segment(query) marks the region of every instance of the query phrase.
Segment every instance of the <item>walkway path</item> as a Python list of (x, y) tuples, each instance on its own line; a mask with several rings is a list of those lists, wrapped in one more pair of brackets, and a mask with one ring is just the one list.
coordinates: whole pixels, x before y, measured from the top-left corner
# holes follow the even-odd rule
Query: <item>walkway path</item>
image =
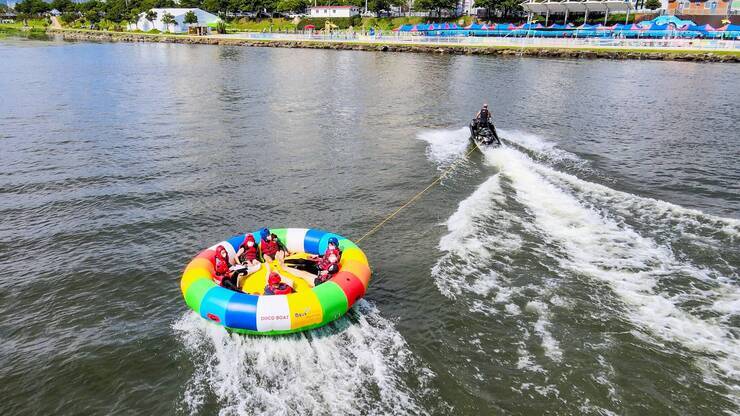
[(57, 16), (51, 16), (51, 27), (55, 29), (62, 29), (62, 25), (60, 23)]

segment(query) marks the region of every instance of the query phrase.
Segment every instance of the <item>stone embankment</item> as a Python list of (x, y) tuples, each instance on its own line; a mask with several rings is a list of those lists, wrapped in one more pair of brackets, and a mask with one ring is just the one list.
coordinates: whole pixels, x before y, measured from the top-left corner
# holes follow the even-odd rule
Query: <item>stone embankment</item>
[(508, 47), (494, 46), (416, 45), (408, 44), (310, 41), (296, 40), (267, 40), (226, 38), (210, 36), (195, 36), (96, 31), (64, 29), (52, 29), (47, 33), (61, 36), (64, 40), (81, 41), (143, 42), (266, 47), (348, 50), (398, 52), (430, 53), (464, 55), (483, 55), (524, 56), (554, 58), (579, 58), (665, 60), (709, 62), (740, 62), (740, 54), (734, 53), (728, 54), (698, 51), (675, 51), (637, 50), (569, 48)]

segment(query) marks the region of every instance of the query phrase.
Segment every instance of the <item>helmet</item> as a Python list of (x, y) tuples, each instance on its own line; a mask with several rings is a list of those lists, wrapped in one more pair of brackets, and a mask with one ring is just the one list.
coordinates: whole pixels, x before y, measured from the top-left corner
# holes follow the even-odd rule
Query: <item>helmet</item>
[(281, 281), (281, 279), (278, 273), (274, 272), (272, 272), (269, 277), (268, 279), (268, 283), (271, 285), (276, 285), (280, 283)]
[(486, 102), (484, 105), (483, 103), (483, 108), (488, 108), (488, 104)]
[(328, 244), (332, 244), (336, 247), (338, 247), (339, 246), (338, 241), (339, 240), (335, 237), (330, 237), (328, 240)]
[(267, 238), (270, 234), (270, 230), (267, 228), (262, 228), (260, 232), (260, 234), (261, 238), (266, 240)]

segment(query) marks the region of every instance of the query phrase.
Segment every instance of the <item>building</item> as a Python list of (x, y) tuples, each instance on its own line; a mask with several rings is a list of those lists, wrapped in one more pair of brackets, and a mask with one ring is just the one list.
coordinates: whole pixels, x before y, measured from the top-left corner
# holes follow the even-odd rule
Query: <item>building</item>
[[(677, 15), (688, 15), (692, 16), (701, 15), (728, 15), (732, 14), (733, 5), (731, 1), (727, 0), (667, 0), (667, 7), (664, 7), (668, 14)], [(738, 9), (740, 9), (740, 2), (735, 1)]]
[(7, 24), (14, 23), (17, 17), (18, 16), (14, 13), (10, 12), (6, 12), (4, 13), (0, 13), (0, 23)]
[(360, 8), (356, 6), (351, 6), (314, 6), (310, 8), (310, 18), (346, 18), (359, 15), (360, 13)]
[[(136, 25), (129, 25), (129, 30), (139, 30), (147, 32), (153, 29), (159, 30), (161, 32), (167, 32), (180, 33), (188, 31), (189, 24), (184, 23), (185, 16), (189, 11), (193, 11), (197, 17), (198, 21), (191, 26), (207, 26), (215, 23), (220, 20), (217, 16), (198, 8), (154, 8), (150, 10), (155, 12), (157, 16), (153, 21), (146, 20), (146, 13), (141, 13)], [(167, 12), (174, 17), (175, 23), (166, 25), (162, 22), (162, 18)]]

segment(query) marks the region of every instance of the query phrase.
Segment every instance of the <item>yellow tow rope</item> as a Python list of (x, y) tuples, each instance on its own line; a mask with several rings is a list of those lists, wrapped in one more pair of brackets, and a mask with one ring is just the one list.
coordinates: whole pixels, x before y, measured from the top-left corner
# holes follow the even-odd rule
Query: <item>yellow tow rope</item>
[(446, 176), (454, 170), (459, 162), (465, 159), (474, 151), (479, 147), (475, 145), (464, 155), (455, 160), (450, 166), (431, 183), (425, 188), (419, 192), (383, 220), (376, 225), (355, 242), (358, 244), (367, 237), (373, 234), (378, 230), (386, 223), (392, 219), (404, 209), (412, 204), (416, 200), (419, 198), (430, 189), (437, 184)]

